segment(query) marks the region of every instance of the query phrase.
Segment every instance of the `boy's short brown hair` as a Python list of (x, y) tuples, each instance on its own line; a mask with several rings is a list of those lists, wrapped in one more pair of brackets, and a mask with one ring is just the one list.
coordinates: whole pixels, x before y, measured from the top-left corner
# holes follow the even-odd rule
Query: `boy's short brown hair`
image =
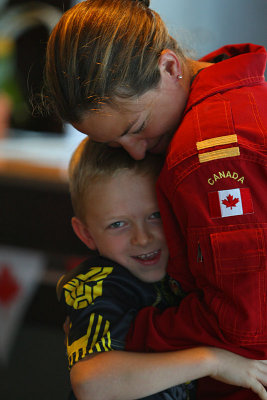
[(75, 215), (82, 221), (85, 221), (85, 215), (86, 209), (85, 205), (86, 199), (90, 191), (94, 190), (94, 185), (111, 177), (124, 170), (130, 170), (139, 175), (148, 175), (157, 178), (162, 167), (163, 161), (163, 156), (147, 153), (146, 157), (142, 160), (135, 160), (122, 148), (112, 148), (104, 144), (95, 142), (86, 137), (79, 145), (73, 154), (69, 166), (69, 185), (72, 203)]

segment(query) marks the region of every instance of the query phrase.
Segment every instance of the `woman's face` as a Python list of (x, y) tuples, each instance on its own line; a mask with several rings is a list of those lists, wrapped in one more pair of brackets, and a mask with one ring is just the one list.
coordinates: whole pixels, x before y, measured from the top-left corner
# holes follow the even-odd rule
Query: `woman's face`
[(73, 124), (75, 128), (87, 135), (93, 140), (97, 142), (107, 143), (110, 147), (123, 147), (134, 159), (138, 160), (143, 159), (147, 150), (153, 153), (164, 153), (166, 150), (171, 139), (181, 120), (188, 96), (188, 90), (179, 79), (176, 84), (165, 74), (161, 80), (159, 87), (149, 91), (137, 99), (129, 100), (119, 100), (119, 109), (105, 104), (99, 111), (89, 112), (81, 122)]

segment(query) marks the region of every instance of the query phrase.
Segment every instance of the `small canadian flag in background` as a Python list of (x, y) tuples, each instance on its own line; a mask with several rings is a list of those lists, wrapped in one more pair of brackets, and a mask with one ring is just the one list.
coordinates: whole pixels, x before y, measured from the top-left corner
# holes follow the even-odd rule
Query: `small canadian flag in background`
[(0, 246), (0, 365), (8, 362), (9, 356), (13, 345), (16, 339), (16, 335), (21, 324), (28, 306), (42, 278), (45, 265), (45, 257), (38, 252), (24, 250), (11, 247)]
[(249, 188), (234, 188), (236, 189), (225, 190), (214, 192), (208, 193), (211, 218), (216, 218), (234, 216), (246, 214), (253, 213), (253, 207), (251, 195)]

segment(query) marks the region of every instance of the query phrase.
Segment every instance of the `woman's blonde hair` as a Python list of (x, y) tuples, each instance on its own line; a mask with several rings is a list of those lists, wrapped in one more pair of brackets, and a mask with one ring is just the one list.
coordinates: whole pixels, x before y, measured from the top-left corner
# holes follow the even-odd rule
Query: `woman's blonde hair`
[(86, 205), (88, 202), (88, 197), (94, 189), (95, 185), (108, 180), (115, 175), (124, 171), (131, 171), (135, 174), (149, 176), (155, 178), (155, 183), (164, 162), (163, 156), (147, 153), (146, 157), (142, 160), (135, 160), (122, 148), (113, 148), (101, 143), (97, 143), (86, 137), (79, 145), (73, 154), (69, 166), (69, 186), (74, 213), (79, 219), (85, 222), (86, 214)]
[(116, 105), (116, 100), (123, 98), (128, 98), (141, 95), (150, 89), (157, 87), (160, 79), (158, 64), (159, 56), (164, 49), (171, 49), (184, 60), (184, 57), (175, 40), (170, 36), (166, 27), (158, 14), (149, 8), (149, 0), (87, 0), (79, 3), (66, 12), (55, 27), (48, 41), (46, 58), (44, 95), (54, 112), (63, 120), (71, 123), (80, 122), (86, 112), (99, 109), (104, 104)]

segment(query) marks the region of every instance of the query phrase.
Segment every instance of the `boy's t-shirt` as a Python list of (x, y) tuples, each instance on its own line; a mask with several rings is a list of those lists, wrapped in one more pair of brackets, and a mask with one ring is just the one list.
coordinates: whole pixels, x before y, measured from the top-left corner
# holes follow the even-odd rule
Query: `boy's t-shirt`
[(162, 309), (175, 302), (179, 305), (179, 297), (175, 298), (169, 289), (165, 280), (153, 284), (141, 281), (133, 275), (125, 268), (110, 260), (96, 255), (86, 260), (72, 272), (73, 278), (63, 285), (61, 300), (65, 307), (66, 313), (70, 318), (70, 330), (67, 342), (67, 351), (70, 368), (78, 361), (88, 355), (99, 352), (114, 350), (124, 350), (126, 335), (135, 316), (141, 308), (152, 305)]
[[(131, 324), (136, 315), (141, 308), (151, 305), (163, 309), (171, 305), (179, 305), (180, 296), (174, 296), (169, 288), (167, 279), (152, 284), (140, 280), (130, 273), (127, 269), (112, 261), (103, 257), (95, 256), (86, 260), (71, 273), (72, 277), (62, 287), (61, 301), (65, 305), (66, 313), (70, 318), (70, 329), (67, 341), (67, 351), (69, 368), (88, 355), (113, 350), (124, 350), (126, 337)], [(172, 389), (170, 398), (181, 399), (193, 398), (194, 383), (177, 386), (177, 390)]]

